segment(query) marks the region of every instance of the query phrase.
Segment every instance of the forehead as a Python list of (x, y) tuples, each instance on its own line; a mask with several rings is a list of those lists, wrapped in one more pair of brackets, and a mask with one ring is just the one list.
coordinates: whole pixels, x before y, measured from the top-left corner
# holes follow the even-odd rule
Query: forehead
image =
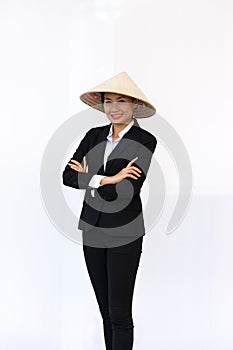
[(107, 99), (107, 98), (111, 99), (115, 99), (122, 98), (122, 97), (127, 99), (131, 99), (131, 97), (121, 94), (106, 92), (104, 94), (104, 98)]

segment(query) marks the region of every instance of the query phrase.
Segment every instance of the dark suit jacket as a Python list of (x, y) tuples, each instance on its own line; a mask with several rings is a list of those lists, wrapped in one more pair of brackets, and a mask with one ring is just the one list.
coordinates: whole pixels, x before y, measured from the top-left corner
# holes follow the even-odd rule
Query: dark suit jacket
[[(103, 163), (105, 148), (107, 140), (106, 138), (109, 132), (111, 124), (93, 128), (88, 131), (70, 160), (74, 159), (81, 163), (84, 156), (86, 156), (88, 168), (88, 173), (74, 171), (67, 163), (63, 173), (63, 184), (78, 189), (84, 189), (86, 190), (78, 228), (84, 231), (89, 231), (93, 226), (102, 228), (113, 232), (118, 235), (126, 235), (130, 237), (139, 237), (145, 234), (145, 231), (140, 194), (141, 189), (151, 162), (152, 155), (156, 147), (157, 141), (153, 135), (140, 127), (136, 119), (134, 119), (134, 125), (125, 133), (120, 141), (110, 154), (107, 160), (105, 172)], [(136, 156), (139, 158), (132, 164), (142, 170), (141, 177), (137, 179), (127, 178), (116, 184), (109, 184), (100, 186), (95, 192), (95, 198), (91, 194), (91, 189), (88, 184), (94, 174), (112, 176), (116, 174), (123, 168)]]

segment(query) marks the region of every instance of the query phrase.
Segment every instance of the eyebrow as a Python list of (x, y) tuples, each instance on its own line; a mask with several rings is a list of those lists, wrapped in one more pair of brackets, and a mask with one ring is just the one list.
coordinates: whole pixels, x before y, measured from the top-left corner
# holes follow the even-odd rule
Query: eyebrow
[[(126, 98), (128, 98), (122, 95), (117, 98), (117, 99)], [(109, 97), (104, 97), (104, 101), (105, 99), (108, 100), (113, 100)]]

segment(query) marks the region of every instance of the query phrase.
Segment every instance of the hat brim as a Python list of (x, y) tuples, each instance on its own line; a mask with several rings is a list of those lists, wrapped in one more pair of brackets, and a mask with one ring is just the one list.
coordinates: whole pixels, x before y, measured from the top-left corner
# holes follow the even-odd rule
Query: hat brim
[(120, 92), (106, 90), (102, 91), (88, 91), (80, 95), (80, 100), (89, 106), (104, 113), (105, 113), (103, 104), (101, 100), (101, 92), (106, 92), (117, 93), (137, 99), (138, 101), (137, 107), (134, 110), (134, 117), (137, 118), (145, 118), (153, 116), (156, 112), (156, 110), (154, 106), (147, 101), (138, 98), (138, 96), (129, 95), (124, 93)]

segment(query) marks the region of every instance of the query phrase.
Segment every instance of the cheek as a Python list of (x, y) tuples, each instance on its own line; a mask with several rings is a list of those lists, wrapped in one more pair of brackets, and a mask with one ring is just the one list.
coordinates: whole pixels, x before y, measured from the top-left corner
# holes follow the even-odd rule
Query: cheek
[(128, 114), (132, 114), (133, 111), (133, 107), (131, 105), (129, 108), (129, 105), (126, 109), (125, 107), (125, 112)]
[(107, 113), (109, 112), (109, 108), (107, 106), (103, 106), (104, 112)]

